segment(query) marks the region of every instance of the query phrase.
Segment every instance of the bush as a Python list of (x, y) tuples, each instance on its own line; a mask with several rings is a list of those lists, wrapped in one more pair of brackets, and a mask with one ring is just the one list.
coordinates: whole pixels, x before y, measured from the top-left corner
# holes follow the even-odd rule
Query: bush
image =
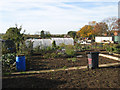
[(56, 48), (56, 42), (54, 40), (52, 43), (52, 47), (55, 48)]
[(65, 52), (68, 56), (72, 56), (71, 57), (75, 55), (75, 51), (74, 46), (70, 45), (66, 45), (65, 48)]
[(16, 48), (15, 43), (11, 40), (7, 40), (3, 42), (2, 45), (2, 53), (4, 54), (16, 52)]
[(57, 57), (58, 55), (55, 53), (51, 53), (50, 57), (53, 58)]
[(77, 43), (75, 45), (75, 49), (78, 51), (82, 50), (81, 49), (81, 44)]
[(2, 63), (3, 71), (10, 71), (14, 69), (16, 68), (14, 68), (16, 64), (15, 65), (16, 60), (16, 56), (15, 53), (11, 53), (13, 54), (10, 53), (2, 55)]
[(104, 44), (103, 48), (104, 46), (104, 49), (107, 49), (105, 50), (109, 52), (120, 53), (120, 44)]
[(119, 53), (120, 53), (120, 44), (114, 44), (113, 49), (114, 51), (112, 52)]
[(46, 53), (45, 55), (44, 53), (44, 58), (47, 59), (51, 58), (51, 54), (50, 53)]
[(52, 47), (48, 46), (46, 49), (46, 51), (52, 51), (54, 49)]
[(36, 53), (40, 53), (41, 49), (40, 51), (40, 46), (37, 46), (32, 50)]

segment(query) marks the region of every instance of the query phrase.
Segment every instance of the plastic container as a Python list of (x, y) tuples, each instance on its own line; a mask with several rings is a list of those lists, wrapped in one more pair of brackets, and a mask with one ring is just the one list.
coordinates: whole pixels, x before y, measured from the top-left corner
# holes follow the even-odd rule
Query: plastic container
[(16, 56), (16, 67), (18, 71), (25, 71), (26, 69), (25, 60), (25, 56), (21, 55), (20, 56)]
[(88, 68), (93, 69), (98, 68), (99, 55), (99, 52), (89, 52), (88, 55)]

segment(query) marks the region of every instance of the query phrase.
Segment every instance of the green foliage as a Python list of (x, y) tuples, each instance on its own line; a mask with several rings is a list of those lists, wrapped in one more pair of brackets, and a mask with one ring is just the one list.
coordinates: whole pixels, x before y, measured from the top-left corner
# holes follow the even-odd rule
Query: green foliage
[(76, 35), (76, 31), (69, 31), (67, 34), (71, 37), (75, 39)]
[(19, 29), (16, 24), (16, 27), (10, 27), (3, 36), (2, 38), (5, 40), (11, 40), (15, 43), (16, 47), (16, 51), (18, 52), (20, 47), (20, 43), (23, 44), (24, 40), (25, 40), (24, 35), (25, 30), (21, 35), (20, 31), (21, 33), (22, 27), (21, 25)]
[(74, 58), (68, 58), (68, 60), (72, 60), (72, 62), (74, 62), (78, 59)]
[(56, 58), (60, 56), (60, 54), (54, 52), (52, 53), (48, 53), (44, 54), (44, 58), (48, 59), (51, 58)]
[(113, 48), (113, 52), (118, 53), (120, 53), (120, 44), (114, 44)]
[(63, 69), (67, 69), (67, 66), (64, 66)]
[(15, 43), (11, 40), (7, 40), (3, 42), (2, 45), (2, 54), (4, 54), (16, 52), (16, 50)]
[(59, 52), (57, 54), (58, 57), (62, 57), (64, 54), (65, 53)]
[(53, 58), (57, 57), (57, 54), (55, 53), (51, 53), (51, 58)]
[(82, 50), (81, 49), (81, 44), (77, 43), (75, 45), (75, 49), (78, 51)]
[(2, 57), (2, 63), (3, 71), (9, 71), (13, 70), (13, 67), (15, 70), (14, 66), (15, 68), (16, 57), (15, 53), (11, 53), (13, 54), (9, 53), (7, 54), (3, 54)]
[(74, 46), (70, 45), (66, 45), (65, 48), (65, 53), (69, 56), (74, 56), (75, 54), (75, 50)]
[(52, 51), (54, 49), (50, 46), (49, 45), (46, 49), (46, 51)]
[(35, 54), (36, 53), (40, 53), (41, 49), (40, 50), (40, 46), (36, 46), (34, 49)]
[(41, 32), (41, 38), (45, 38), (45, 35), (43, 29)]
[(56, 48), (56, 42), (54, 40), (52, 43), (52, 47), (55, 48)]
[(44, 53), (44, 58), (47, 59), (51, 58), (51, 53), (46, 53), (45, 55)]
[(107, 51), (109, 52), (120, 53), (120, 44), (104, 44), (103, 46), (106, 50)]

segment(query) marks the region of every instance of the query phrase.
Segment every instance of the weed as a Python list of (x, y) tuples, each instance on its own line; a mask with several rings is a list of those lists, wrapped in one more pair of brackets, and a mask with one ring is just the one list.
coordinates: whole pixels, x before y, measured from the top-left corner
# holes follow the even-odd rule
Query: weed
[(63, 69), (67, 69), (67, 66), (64, 66)]
[(77, 61), (76, 60), (76, 58), (69, 58), (66, 60), (71, 60), (73, 62)]

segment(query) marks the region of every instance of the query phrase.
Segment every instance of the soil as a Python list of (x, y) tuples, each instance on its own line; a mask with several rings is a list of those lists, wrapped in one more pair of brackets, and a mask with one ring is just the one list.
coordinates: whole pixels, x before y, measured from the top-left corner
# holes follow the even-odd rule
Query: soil
[[(94, 69), (90, 70), (92, 69), (87, 70), (89, 69), (74, 70), (68, 71), (63, 71), (53, 72), (37, 74), (31, 74), (31, 76), (27, 75), (9, 76), (9, 78), (7, 79), (3, 79), (3, 88), (120, 88), (120, 66), (115, 66), (117, 67), (110, 67)], [(21, 76), (23, 77), (18, 77)]]
[[(83, 66), (87, 66), (88, 64), (88, 59), (87, 61), (88, 57), (84, 54), (82, 53), (84, 52), (81, 52), (77, 55), (81, 55), (80, 54), (84, 56), (80, 58), (76, 58), (76, 61), (72, 61), (72, 59), (70, 60), (67, 59), (69, 58), (55, 58), (51, 59), (53, 58), (49, 59), (44, 59), (40, 57), (42, 56), (36, 55), (32, 56), (30, 60), (27, 64), (26, 67), (27, 65), (27, 71), (34, 70), (44, 70), (57, 69), (65, 67), (72, 67)], [(115, 63), (120, 61), (117, 61), (110, 59), (102, 57), (99, 57), (99, 64), (100, 64)]]
[[(120, 88), (120, 66), (113, 66), (115, 67), (111, 67), (92, 69), (85, 69), (77, 70), (61, 71), (45, 73), (35, 74), (27, 74), (15, 75), (11, 75), (3, 76), (2, 83), (2, 87), (5, 88)], [(80, 51), (79, 55), (83, 55), (83, 57), (79, 58), (78, 57), (76, 61), (68, 60), (67, 58), (63, 58), (45, 59), (41, 58), (41, 56), (37, 55), (32, 56), (28, 64), (28, 61), (27, 63), (27, 71), (32, 70), (43, 70), (54, 69), (63, 68), (64, 66), (69, 67), (81, 66), (85, 66), (88, 65), (87, 58), (86, 54), (81, 52)], [(99, 57), (99, 64), (115, 63), (119, 61), (117, 61), (113, 60), (102, 57)], [(8, 77), (9, 78), (4, 78), (4, 77)]]

